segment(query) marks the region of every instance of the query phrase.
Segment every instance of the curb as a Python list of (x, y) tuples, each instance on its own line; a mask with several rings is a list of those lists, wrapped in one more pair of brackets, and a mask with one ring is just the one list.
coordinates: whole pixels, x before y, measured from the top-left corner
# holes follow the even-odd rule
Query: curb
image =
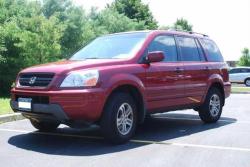
[(250, 92), (233, 92), (230, 94), (250, 94)]
[(11, 114), (1, 115), (0, 118), (0, 123), (2, 123), (14, 121), (25, 119), (20, 113), (13, 113), (15, 114)]

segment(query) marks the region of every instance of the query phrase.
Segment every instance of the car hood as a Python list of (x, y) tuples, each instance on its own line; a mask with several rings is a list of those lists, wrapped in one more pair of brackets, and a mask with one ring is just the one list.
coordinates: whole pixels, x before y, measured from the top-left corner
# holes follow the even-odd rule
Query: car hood
[(54, 73), (60, 75), (58, 74), (63, 74), (73, 70), (79, 70), (83, 69), (92, 68), (103, 66), (115, 65), (124, 64), (125, 62), (119, 59), (89, 59), (80, 61), (71, 60), (61, 61), (50, 63), (39, 65), (27, 68), (21, 71), (21, 73)]

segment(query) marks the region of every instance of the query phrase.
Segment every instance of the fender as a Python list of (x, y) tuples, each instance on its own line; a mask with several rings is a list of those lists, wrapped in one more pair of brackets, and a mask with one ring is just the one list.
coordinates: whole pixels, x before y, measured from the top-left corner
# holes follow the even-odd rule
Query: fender
[(107, 89), (106, 94), (108, 98), (109, 96), (113, 91), (114, 90), (120, 86), (126, 85), (130, 85), (135, 87), (139, 91), (143, 98), (143, 99), (145, 103), (145, 87), (142, 81), (137, 77), (135, 75), (127, 74), (121, 73), (123, 74), (116, 74), (110, 78), (106, 84), (103, 86)]
[(206, 91), (202, 99), (202, 102), (204, 102), (207, 94), (212, 84), (217, 83), (221, 84), (222, 88), (223, 86), (223, 79), (221, 75), (217, 74), (212, 74), (208, 79), (208, 83)]

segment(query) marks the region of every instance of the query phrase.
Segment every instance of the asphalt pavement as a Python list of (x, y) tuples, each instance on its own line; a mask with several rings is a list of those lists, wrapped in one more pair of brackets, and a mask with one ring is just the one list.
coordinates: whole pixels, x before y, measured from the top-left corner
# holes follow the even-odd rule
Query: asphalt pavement
[(66, 126), (60, 126), (58, 130), (52, 133), (44, 133), (36, 131), (30, 124), (28, 120), (24, 120), (6, 123), (0, 125), (0, 166), (5, 167), (12, 167), (22, 166), (29, 167), (33, 166), (40, 167), (50, 167), (85, 166), (90, 167), (94, 166), (101, 167), (132, 167), (136, 166), (144, 167), (151, 166), (156, 167), (160, 166), (165, 167), (209, 167), (213, 166), (220, 167), (250, 167), (250, 94), (233, 94), (226, 101), (221, 119), (217, 123), (211, 124), (204, 124), (199, 118), (197, 113), (192, 110), (188, 110), (178, 111), (155, 115), (138, 128), (136, 134), (131, 141), (126, 144), (120, 145), (110, 145), (103, 140), (97, 127), (78, 130), (72, 129)]

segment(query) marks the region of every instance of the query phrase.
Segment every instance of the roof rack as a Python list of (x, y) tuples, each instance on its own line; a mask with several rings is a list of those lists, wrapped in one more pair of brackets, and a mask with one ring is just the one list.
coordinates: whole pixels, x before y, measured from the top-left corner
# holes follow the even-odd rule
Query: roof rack
[(180, 30), (180, 29), (169, 28), (168, 31), (174, 31), (183, 32), (191, 34), (201, 35), (205, 37), (210, 37), (208, 35), (204, 34), (191, 31)]
[(208, 37), (208, 35), (204, 34), (191, 31), (187, 32), (190, 34), (194, 34), (201, 35), (205, 37)]

